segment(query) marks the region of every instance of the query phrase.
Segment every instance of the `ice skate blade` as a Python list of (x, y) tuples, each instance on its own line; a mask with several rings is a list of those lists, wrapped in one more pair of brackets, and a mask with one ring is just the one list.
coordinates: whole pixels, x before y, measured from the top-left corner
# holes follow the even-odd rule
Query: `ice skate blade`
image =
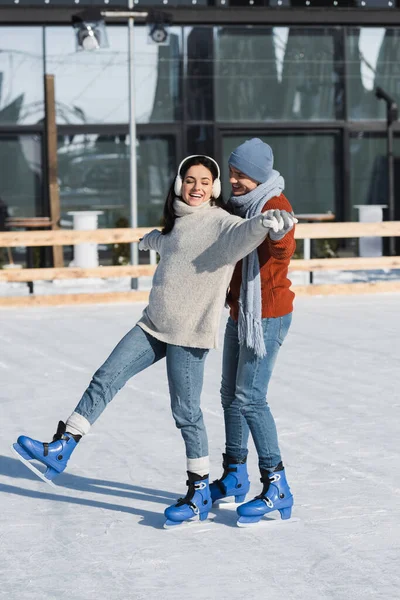
[(18, 451), (15, 447), (18, 444), (13, 444), (12, 446), (11, 444), (11, 449), (18, 459), (36, 475), (50, 486), (54, 488), (58, 487), (52, 482), (52, 481), (45, 477), (44, 473), (43, 473), (33, 465), (32, 464), (29, 460), (25, 459)]
[(212, 506), (217, 509), (236, 509), (240, 503), (235, 502), (234, 500), (229, 500), (221, 499), (216, 501), (215, 501)]
[(292, 517), (288, 519), (273, 518), (263, 519), (263, 517), (257, 520), (246, 520), (252, 518), (240, 517), (237, 522), (237, 526), (241, 528), (249, 528), (259, 526), (275, 527), (279, 527), (287, 525), (291, 523), (296, 523), (300, 521), (300, 519), (296, 517)]
[(198, 516), (191, 519), (184, 521), (178, 522), (167, 519), (164, 523), (163, 528), (169, 530), (183, 530), (188, 527), (192, 528), (200, 525), (204, 525), (208, 524), (214, 520), (214, 517), (208, 516), (205, 520), (200, 520)]

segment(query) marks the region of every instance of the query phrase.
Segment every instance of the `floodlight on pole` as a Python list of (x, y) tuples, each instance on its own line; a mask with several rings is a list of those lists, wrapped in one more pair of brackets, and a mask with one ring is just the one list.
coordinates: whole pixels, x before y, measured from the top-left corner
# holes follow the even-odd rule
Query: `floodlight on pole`
[(99, 10), (95, 9), (87, 9), (80, 13), (72, 16), (72, 23), (75, 30), (76, 48), (78, 50), (90, 51), (97, 50), (101, 48), (105, 48), (109, 46), (104, 20)]
[[(134, 26), (135, 18), (146, 20), (149, 14), (148, 12), (135, 12), (132, 10), (134, 6), (134, 0), (129, 0), (128, 11), (95, 11), (99, 18), (96, 22), (98, 25), (102, 24), (105, 30), (104, 19), (128, 19), (128, 64), (129, 86), (128, 102), (129, 106), (129, 122), (130, 156), (129, 164), (130, 170), (130, 228), (138, 228), (137, 187), (137, 168), (136, 135), (135, 98), (134, 75)], [(130, 259), (131, 265), (138, 265), (138, 247), (137, 243), (130, 243)], [(82, 22), (87, 25), (83, 18), (89, 13), (86, 11), (77, 16), (81, 23), (80, 28), (84, 31)], [(138, 278), (131, 278), (131, 289), (138, 289)], [(90, 33), (86, 26), (85, 39), (92, 38), (91, 44), (95, 35)], [(73, 16), (73, 23), (75, 28), (74, 18)], [(92, 21), (88, 24), (92, 25)]]

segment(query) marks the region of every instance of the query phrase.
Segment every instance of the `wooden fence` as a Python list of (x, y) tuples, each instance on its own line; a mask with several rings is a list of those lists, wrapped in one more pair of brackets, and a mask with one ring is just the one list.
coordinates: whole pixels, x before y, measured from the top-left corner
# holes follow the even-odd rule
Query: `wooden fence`
[[(0, 248), (77, 245), (83, 243), (110, 244), (133, 243), (153, 228), (119, 228), (88, 231), (65, 230), (53, 231), (8, 232), (0, 233)], [(43, 280), (51, 281), (66, 279), (130, 277), (134, 279), (154, 274), (156, 265), (101, 266), (89, 269), (72, 267), (19, 269), (0, 269), (0, 282), (27, 282)], [(296, 239), (308, 240), (371, 237), (391, 237), (400, 236), (400, 221), (377, 223), (337, 223), (297, 224), (296, 229)], [(0, 296), (0, 307), (13, 306), (80, 304), (145, 301), (148, 297), (148, 291), (133, 290), (125, 292), (104, 292), (48, 295)], [(400, 256), (367, 258), (362, 257), (313, 259), (296, 259), (291, 262), (290, 271), (317, 272), (333, 270), (368, 270), (400, 268)], [(346, 294), (400, 291), (400, 281), (381, 281), (365, 283), (350, 283), (295, 285), (293, 289), (297, 295)]]

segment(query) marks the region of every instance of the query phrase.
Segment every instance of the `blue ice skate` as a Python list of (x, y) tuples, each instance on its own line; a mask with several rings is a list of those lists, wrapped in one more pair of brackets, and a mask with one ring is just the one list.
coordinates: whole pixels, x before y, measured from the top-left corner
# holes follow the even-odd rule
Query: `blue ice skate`
[(246, 462), (239, 462), (223, 453), (223, 474), (221, 478), (212, 482), (210, 485), (210, 490), (213, 503), (224, 498), (235, 496), (235, 503), (243, 503), (248, 492), (250, 487)]
[(282, 520), (286, 520), (290, 518), (293, 504), (293, 497), (290, 490), (282, 463), (280, 463), (273, 472), (261, 470), (261, 481), (263, 484), (263, 489), (261, 493), (252, 500), (238, 507), (236, 513), (240, 516), (236, 524), (240, 527), (244, 527), (260, 521), (263, 516), (273, 511), (279, 510)]
[[(66, 432), (66, 424), (60, 421), (56, 433), (53, 437), (53, 441), (49, 443), (44, 443), (25, 436), (19, 436), (17, 442), (12, 447), (18, 458), (31, 470), (39, 477), (47, 483), (53, 485), (52, 480), (64, 470), (72, 453), (81, 437), (81, 436)], [(37, 460), (44, 464), (47, 468), (44, 473), (37, 468), (29, 461)]]
[(180, 525), (184, 522), (191, 521), (206, 520), (212, 504), (209, 486), (209, 480), (208, 475), (203, 477), (188, 471), (188, 480), (186, 483), (188, 487), (187, 495), (183, 498), (179, 499), (177, 503), (165, 509), (164, 514), (167, 519), (163, 528), (170, 528)]

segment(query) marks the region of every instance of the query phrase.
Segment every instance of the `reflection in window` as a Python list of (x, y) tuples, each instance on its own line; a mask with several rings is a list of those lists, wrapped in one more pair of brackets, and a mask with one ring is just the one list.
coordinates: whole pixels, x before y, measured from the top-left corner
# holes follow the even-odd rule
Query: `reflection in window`
[[(66, 136), (59, 140), (58, 156), (62, 218), (66, 221), (70, 220), (67, 211), (86, 210), (101, 210), (104, 214), (99, 217), (99, 227), (114, 227), (121, 226), (121, 220), (125, 222), (124, 226), (129, 226), (130, 210), (130, 173), (129, 168), (130, 149), (128, 136), (89, 135)], [(138, 218), (139, 226), (149, 226), (159, 224), (166, 195), (174, 173), (175, 163), (175, 145), (173, 136), (140, 136), (137, 147), (137, 168)]]
[(213, 120), (214, 116), (213, 107), (213, 27), (200, 26), (199, 27), (185, 28), (187, 53), (187, 64), (186, 97), (188, 117), (189, 120), (198, 120), (202, 121)]
[(138, 218), (139, 226), (159, 226), (161, 222), (164, 203), (170, 186), (175, 175), (176, 165), (176, 155), (175, 138), (169, 135), (161, 136), (149, 136), (140, 136), (137, 149), (138, 157)]
[[(272, 135), (258, 137), (272, 146), (274, 157), (274, 168), (281, 173), (285, 181), (285, 193), (292, 205), (296, 213), (324, 213), (330, 211), (335, 212), (335, 182), (337, 178), (334, 159), (335, 137), (329, 134), (313, 135), (303, 134), (289, 135)], [(252, 136), (235, 137), (224, 137), (223, 144), (224, 195), (228, 197), (230, 189), (227, 164), (230, 152), (238, 145)]]
[(259, 121), (278, 118), (279, 110), (279, 85), (273, 32), (272, 28), (256, 28), (250, 27), (244, 28), (224, 27), (218, 29), (215, 43), (216, 103), (216, 118), (220, 121)]
[(44, 105), (43, 76), (44, 70), (42, 46), (42, 27), (0, 27), (0, 124), (36, 124), (44, 117)]
[(20, 217), (33, 217), (46, 215), (44, 208), (41, 204), (42, 194), (41, 140), (39, 136), (21, 135), (1, 135), (0, 140), (0, 162), (1, 166), (0, 191), (0, 198), (7, 207), (9, 216)]
[[(182, 29), (178, 27), (169, 28), (168, 46), (148, 42), (147, 28), (141, 27), (136, 34), (137, 56), (136, 78), (135, 83), (137, 91), (137, 103), (143, 106), (142, 110), (137, 112), (137, 119), (138, 123), (155, 122), (170, 122), (181, 118), (180, 96), (181, 78)], [(151, 79), (155, 80), (151, 88), (149, 84)]]
[(70, 220), (67, 211), (88, 210), (100, 210), (105, 213), (99, 217), (99, 227), (115, 227), (119, 218), (129, 218), (129, 148), (126, 144), (124, 137), (87, 134), (85, 135), (65, 136), (59, 140), (58, 157), (58, 166), (60, 185), (60, 196), (62, 219)]
[(342, 116), (342, 82), (340, 76), (341, 65), (335, 61), (336, 48), (340, 42), (338, 30), (326, 28), (289, 28), (285, 27), (265, 28), (230, 28), (217, 29), (216, 48), (216, 85), (217, 119), (225, 121), (250, 121), (311, 119), (311, 120), (334, 119)]
[(290, 28), (284, 56), (282, 76), (281, 97), (282, 108), (281, 119), (310, 119), (314, 120), (333, 119), (341, 115), (341, 89), (339, 71), (340, 65), (335, 64), (334, 57), (337, 31), (330, 29)]
[[(388, 197), (387, 156), (386, 140), (384, 136), (379, 136), (371, 134), (357, 133), (351, 138), (350, 147), (351, 206), (349, 211), (348, 220), (358, 220), (358, 214), (353, 205), (372, 204), (380, 204), (387, 205)], [(394, 139), (395, 169), (395, 177), (396, 219), (400, 219), (400, 204), (398, 200), (400, 196), (400, 138)]]
[[(73, 32), (70, 27), (46, 27), (46, 51), (47, 71), (55, 75), (55, 81), (57, 108), (57, 122), (78, 124), (87, 123), (127, 123), (129, 119), (128, 108), (128, 36), (126, 26), (107, 26), (109, 48), (101, 48), (95, 52), (76, 52)], [(148, 42), (147, 27), (135, 27), (134, 48), (135, 82), (136, 95), (135, 100), (136, 121), (142, 123), (174, 120), (178, 109), (179, 95), (180, 42), (181, 28), (171, 28), (168, 46)]]
[(187, 127), (187, 150), (188, 154), (204, 154), (213, 157), (214, 153), (214, 129), (213, 125), (193, 125)]
[(375, 97), (374, 91), (377, 86), (381, 87), (399, 103), (400, 99), (400, 29), (388, 28), (352, 28), (349, 33), (346, 42), (347, 46), (348, 66), (347, 89), (349, 112), (349, 118), (354, 120), (371, 119), (386, 119), (386, 104)]

